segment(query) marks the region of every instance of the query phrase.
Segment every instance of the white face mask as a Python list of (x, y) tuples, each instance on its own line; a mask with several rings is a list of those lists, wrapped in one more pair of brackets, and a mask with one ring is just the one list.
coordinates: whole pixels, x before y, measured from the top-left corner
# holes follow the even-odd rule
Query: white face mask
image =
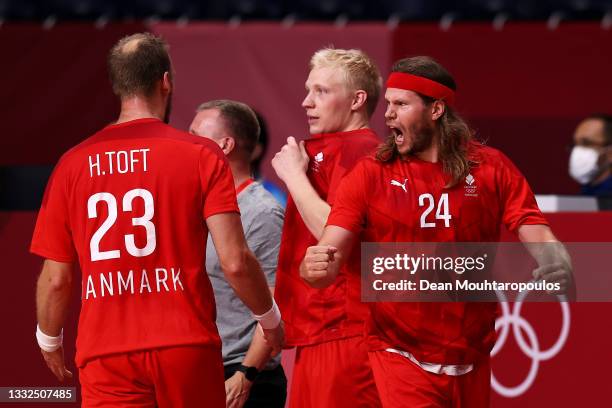
[(575, 146), (572, 150), (569, 163), (569, 173), (574, 180), (583, 185), (587, 184), (594, 179), (599, 170), (597, 163), (598, 162), (599, 154), (595, 149), (582, 146)]

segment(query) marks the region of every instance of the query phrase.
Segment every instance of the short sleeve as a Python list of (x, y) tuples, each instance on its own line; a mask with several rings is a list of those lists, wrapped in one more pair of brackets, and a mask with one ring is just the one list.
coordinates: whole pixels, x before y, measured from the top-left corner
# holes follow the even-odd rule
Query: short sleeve
[(77, 261), (77, 254), (74, 246), (72, 234), (70, 226), (69, 211), (68, 180), (61, 160), (49, 179), (38, 215), (30, 248), (31, 252), (45, 258), (60, 262), (72, 263)]
[(335, 225), (346, 229), (354, 233), (359, 234), (365, 225), (367, 205), (366, 199), (367, 183), (367, 169), (366, 164), (369, 159), (364, 159), (359, 162), (355, 166), (342, 180), (338, 188), (335, 201), (332, 207), (331, 212), (328, 218), (327, 225)]
[(236, 197), (236, 193), (232, 173), (228, 161), (220, 150), (217, 152), (212, 149), (214, 148), (202, 147), (199, 166), (201, 184), (204, 198), (203, 209), (203, 216), (205, 219), (216, 214), (230, 212), (235, 212), (239, 213)]
[(338, 190), (342, 180), (345, 176), (355, 165), (359, 160), (373, 153), (378, 145), (378, 141), (374, 139), (352, 140), (349, 138), (348, 142), (343, 144), (338, 153), (336, 165), (332, 167), (333, 171), (329, 176), (329, 188), (327, 197), (327, 201), (330, 205), (334, 203), (336, 199)]
[(509, 159), (504, 155), (500, 153), (501, 157), (497, 182), (500, 187), (500, 191), (503, 211), (502, 218), (504, 225), (512, 232), (516, 232), (521, 225), (549, 225), (538, 206), (534, 195), (525, 178)]
[(276, 272), (283, 224), (284, 214), (279, 205), (275, 206), (261, 209), (251, 219), (251, 221), (245, 229), (245, 237), (249, 247), (258, 260), (265, 275), (269, 287), (273, 287), (275, 283)]

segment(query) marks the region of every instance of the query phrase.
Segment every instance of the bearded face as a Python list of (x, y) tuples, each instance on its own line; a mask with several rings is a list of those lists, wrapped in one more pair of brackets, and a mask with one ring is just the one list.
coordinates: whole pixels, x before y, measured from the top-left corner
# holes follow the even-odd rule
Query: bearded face
[(386, 90), (385, 98), (388, 104), (387, 109), (385, 113), (386, 123), (389, 128), (399, 154), (403, 156), (408, 155), (413, 155), (424, 151), (431, 147), (435, 130), (435, 125), (427, 106), (419, 95), (412, 91), (394, 88), (390, 88)]

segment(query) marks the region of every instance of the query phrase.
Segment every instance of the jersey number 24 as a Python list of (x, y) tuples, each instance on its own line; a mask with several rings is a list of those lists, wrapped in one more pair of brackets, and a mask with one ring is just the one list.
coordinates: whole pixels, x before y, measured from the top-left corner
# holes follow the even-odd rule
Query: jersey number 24
[(438, 202), (434, 222), (428, 222), (427, 218), (434, 208), (435, 204), (435, 198), (431, 193), (420, 194), (418, 201), (420, 207), (428, 206), (421, 215), (420, 220), (420, 228), (435, 228), (437, 225), (437, 220), (443, 220), (446, 228), (450, 227), (450, 221), (452, 217), (449, 211), (449, 202), (447, 193), (442, 194)]

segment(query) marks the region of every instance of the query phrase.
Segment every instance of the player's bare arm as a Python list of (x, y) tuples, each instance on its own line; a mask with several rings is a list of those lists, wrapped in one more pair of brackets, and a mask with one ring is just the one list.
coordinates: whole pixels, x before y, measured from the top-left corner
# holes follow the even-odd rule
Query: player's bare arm
[[(248, 350), (242, 362), (243, 365), (250, 367), (255, 367), (259, 370), (263, 369), (271, 356), (271, 348), (265, 343), (261, 330), (256, 330)], [(274, 295), (274, 287), (268, 287), (272, 296)], [(241, 371), (236, 373), (244, 375)]]
[[(58, 262), (46, 259), (37, 283), (36, 300), (38, 327), (42, 334), (52, 338), (58, 338), (61, 334), (62, 328), (66, 318), (72, 287), (73, 264)], [(59, 348), (52, 351), (46, 351), (41, 348), (41, 352), (49, 368), (61, 382), (72, 377), (72, 373), (65, 367), (63, 348), (60, 343)], [(55, 348), (51, 346), (48, 350)]]
[(526, 244), (526, 247), (532, 256), (536, 259), (538, 266), (533, 272), (534, 279), (539, 280), (546, 280), (547, 282), (560, 283), (560, 291), (549, 292), (552, 294), (566, 294), (573, 285), (572, 268), (571, 259), (563, 244), (555, 237), (551, 229), (545, 225), (521, 225), (518, 230), (519, 239)]
[[(245, 373), (241, 371), (236, 371), (232, 376), (225, 381), (227, 408), (241, 408), (245, 403), (249, 396), (253, 382), (247, 379)], [(272, 348), (267, 344), (262, 331), (257, 329), (254, 334), (250, 345), (244, 359), (241, 364), (247, 367), (255, 367), (259, 372), (263, 369), (266, 363), (271, 357)]]
[[(208, 217), (206, 221), (216, 249), (221, 267), (228, 282), (245, 305), (252, 311), (254, 315), (263, 316), (273, 310), (273, 299), (269, 291), (264, 274), (255, 256), (249, 249), (245, 240), (240, 217), (237, 213), (222, 213)], [(266, 341), (273, 350), (272, 355), (277, 355), (281, 350), (284, 338), (282, 325), (280, 321), (276, 327), (266, 327), (262, 322), (262, 327)]]
[(300, 276), (311, 286), (317, 288), (323, 288), (332, 284), (336, 278), (341, 267), (349, 255), (355, 238), (355, 234), (341, 227), (330, 225), (325, 228), (322, 237), (316, 246), (312, 246), (307, 249), (305, 256), (300, 266)]
[(305, 149), (303, 140), (297, 143), (294, 137), (288, 137), (287, 142), (275, 156), (271, 163), (278, 176), (286, 185), (306, 226), (316, 239), (320, 239), (326, 224), (331, 208), (328, 203), (322, 200), (310, 182), (306, 174), (309, 162), (309, 158)]
[[(236, 371), (232, 377), (228, 378), (225, 382), (226, 395), (228, 408), (239, 408), (243, 407), (248, 398), (253, 382), (248, 380), (242, 371)], [(247, 367), (255, 367), (258, 371), (262, 370), (271, 357), (272, 349), (266, 342), (260, 329), (255, 331), (248, 350), (241, 364)], [(270, 293), (274, 296), (274, 287), (270, 287)]]

